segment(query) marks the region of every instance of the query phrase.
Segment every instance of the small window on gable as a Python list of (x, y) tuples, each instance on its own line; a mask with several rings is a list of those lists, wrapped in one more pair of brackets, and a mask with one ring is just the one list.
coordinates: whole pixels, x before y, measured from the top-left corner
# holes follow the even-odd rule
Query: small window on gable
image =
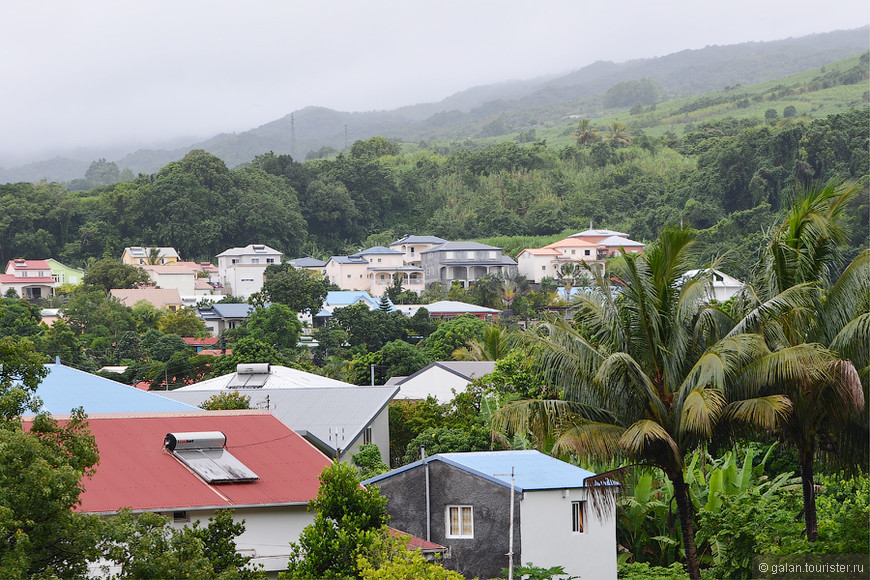
[(364, 431), (363, 434), (363, 444), (371, 444), (372, 442), (372, 428), (371, 426), (367, 426)]
[(451, 505), (446, 507), (446, 538), (473, 538), (473, 511), (472, 506), (466, 505)]
[(571, 503), (572, 513), (572, 533), (583, 533), (584, 529), (585, 501), (575, 501)]

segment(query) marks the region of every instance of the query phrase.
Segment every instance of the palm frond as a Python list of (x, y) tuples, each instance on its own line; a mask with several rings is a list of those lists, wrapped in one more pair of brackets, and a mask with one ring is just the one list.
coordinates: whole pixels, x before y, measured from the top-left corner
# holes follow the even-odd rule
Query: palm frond
[(619, 439), (619, 445), (628, 457), (640, 458), (662, 468), (667, 472), (677, 467), (682, 467), (682, 453), (676, 442), (662, 425), (650, 420), (642, 420), (634, 423), (624, 430)]
[(696, 435), (709, 438), (713, 435), (714, 428), (725, 405), (725, 397), (719, 389), (713, 388), (696, 387), (689, 392), (682, 403), (682, 414), (680, 425), (683, 431)]
[(760, 397), (744, 399), (730, 403), (723, 408), (722, 419), (725, 423), (736, 422), (766, 430), (773, 430), (786, 419), (792, 408), (790, 399), (783, 395), (769, 395)]

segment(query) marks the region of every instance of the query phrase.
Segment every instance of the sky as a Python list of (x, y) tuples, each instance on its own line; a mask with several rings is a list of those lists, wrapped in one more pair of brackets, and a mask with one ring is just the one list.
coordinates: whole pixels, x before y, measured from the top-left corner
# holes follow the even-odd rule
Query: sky
[(47, 157), (75, 147), (153, 146), (177, 138), (196, 139), (254, 128), (310, 105), (345, 111), (389, 110), (405, 105), (436, 101), (473, 86), (566, 73), (600, 60), (618, 62), (666, 55), (683, 50), (754, 41), (768, 41), (870, 25), (870, 4), (865, 0), (829, 0), (821, 4), (786, 0), (612, 0), (600, 3), (587, 0), (207, 0), (8, 0), (0, 4), (0, 166)]

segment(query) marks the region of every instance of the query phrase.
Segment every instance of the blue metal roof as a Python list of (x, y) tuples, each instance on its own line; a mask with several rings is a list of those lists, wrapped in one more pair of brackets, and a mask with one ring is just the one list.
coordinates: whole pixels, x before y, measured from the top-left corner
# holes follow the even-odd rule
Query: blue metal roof
[[(512, 468), (514, 473), (514, 483), (516, 491), (574, 488), (585, 487), (584, 480), (596, 474), (534, 450), (519, 450), (517, 451), (492, 451), (437, 454), (427, 458), (425, 462), (440, 461), (506, 487), (510, 487)], [(366, 480), (364, 484), (374, 483), (421, 465), (424, 461), (419, 461)]]
[(44, 409), (51, 414), (69, 414), (74, 408), (82, 407), (87, 414), (109, 413), (190, 411), (198, 408), (149, 393), (121, 383), (69, 367), (57, 364), (45, 365), (49, 373), (37, 388), (36, 395), (42, 400)]

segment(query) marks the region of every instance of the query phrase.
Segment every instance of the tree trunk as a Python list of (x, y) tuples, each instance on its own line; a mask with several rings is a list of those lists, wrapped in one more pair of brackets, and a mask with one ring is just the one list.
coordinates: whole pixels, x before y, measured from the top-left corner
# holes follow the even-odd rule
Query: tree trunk
[(817, 516), (815, 498), (814, 471), (814, 454), (812, 450), (804, 450), (800, 450), (798, 459), (802, 484), (804, 515), (805, 519), (807, 540), (811, 542), (817, 541), (818, 537)]
[(674, 493), (677, 505), (683, 543), (686, 556), (686, 564), (689, 577), (692, 580), (700, 580), (700, 570), (698, 557), (694, 534), (693, 519), (693, 508), (689, 495), (689, 490), (684, 480), (682, 471), (670, 476), (674, 486)]

